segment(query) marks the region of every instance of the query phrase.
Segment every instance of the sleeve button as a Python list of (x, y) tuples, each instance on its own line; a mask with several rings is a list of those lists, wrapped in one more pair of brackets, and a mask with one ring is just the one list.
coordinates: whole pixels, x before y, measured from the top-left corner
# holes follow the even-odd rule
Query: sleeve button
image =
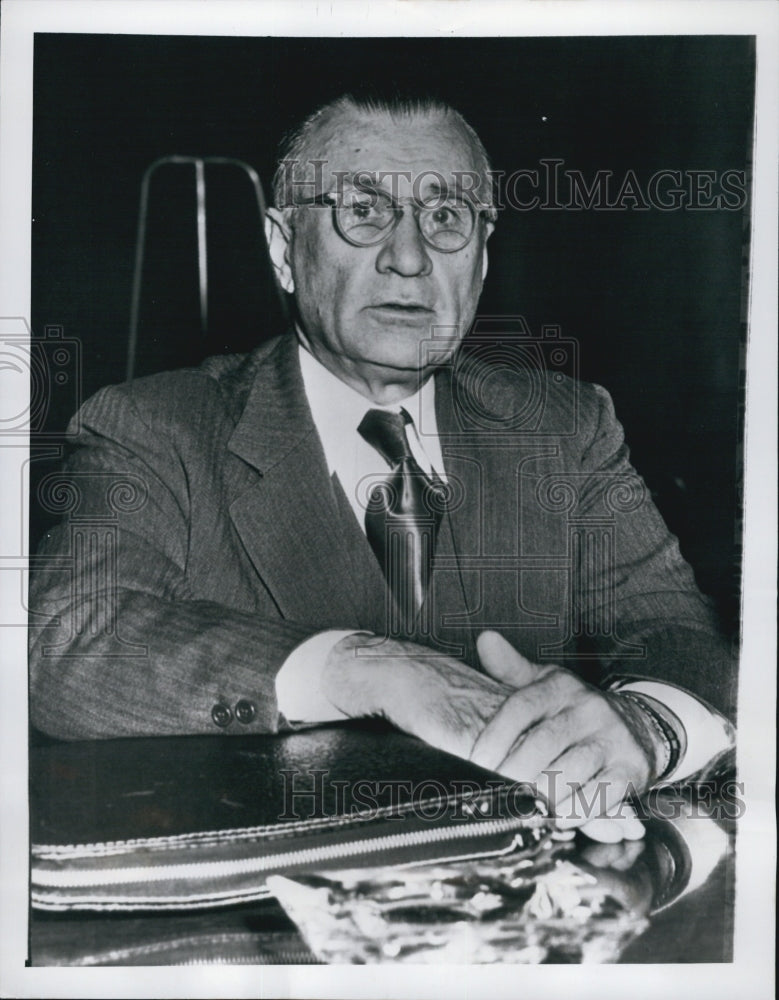
[(238, 721), (244, 725), (248, 725), (256, 718), (257, 712), (255, 704), (251, 701), (247, 699), (240, 699), (235, 706), (235, 716)]
[(233, 715), (228, 705), (221, 703), (217, 703), (212, 707), (211, 716), (214, 723), (221, 728), (229, 726), (233, 719)]

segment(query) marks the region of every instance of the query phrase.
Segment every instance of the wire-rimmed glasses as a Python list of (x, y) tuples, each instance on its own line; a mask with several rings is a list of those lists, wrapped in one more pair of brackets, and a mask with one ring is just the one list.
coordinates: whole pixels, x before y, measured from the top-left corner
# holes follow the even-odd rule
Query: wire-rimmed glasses
[(412, 208), (422, 240), (431, 248), (442, 253), (452, 253), (463, 249), (472, 239), (479, 216), (490, 213), (488, 208), (478, 208), (469, 199), (447, 194), (438, 194), (425, 201), (413, 199), (396, 199), (381, 189), (363, 187), (322, 194), (285, 207), (331, 207), (334, 228), (345, 241), (357, 247), (371, 247), (380, 244), (389, 238), (401, 221), (406, 206)]

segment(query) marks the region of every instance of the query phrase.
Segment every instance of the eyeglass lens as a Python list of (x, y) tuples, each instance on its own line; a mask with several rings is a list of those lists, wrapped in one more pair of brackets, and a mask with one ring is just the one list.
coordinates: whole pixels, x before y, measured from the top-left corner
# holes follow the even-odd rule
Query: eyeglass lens
[[(380, 191), (345, 192), (336, 204), (336, 216), (339, 229), (347, 240), (362, 246), (370, 246), (381, 242), (388, 237), (400, 220), (403, 209)], [(470, 240), (474, 226), (474, 216), (471, 206), (466, 202), (451, 198), (437, 198), (430, 204), (416, 206), (418, 224), (423, 237), (429, 244), (441, 250), (450, 251), (462, 248)]]

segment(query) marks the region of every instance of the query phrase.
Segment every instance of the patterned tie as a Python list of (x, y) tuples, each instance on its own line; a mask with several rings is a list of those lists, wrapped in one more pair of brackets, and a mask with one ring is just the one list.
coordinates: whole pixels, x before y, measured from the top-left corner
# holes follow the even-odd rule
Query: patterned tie
[(387, 479), (372, 488), (365, 516), (365, 525), (367, 537), (380, 564), (396, 603), (396, 613), (390, 616), (390, 634), (405, 634), (412, 630), (427, 593), (437, 532), (445, 505), (446, 488), (437, 478), (431, 479), (424, 473), (410, 452), (405, 427), (413, 421), (404, 409), (398, 415), (380, 410), (369, 410), (357, 428), (362, 437), (380, 453), (392, 469)]

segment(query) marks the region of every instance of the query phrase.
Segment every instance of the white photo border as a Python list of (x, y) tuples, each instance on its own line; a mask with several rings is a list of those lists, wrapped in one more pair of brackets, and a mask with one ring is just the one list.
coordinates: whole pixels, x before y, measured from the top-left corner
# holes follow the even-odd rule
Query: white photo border
[[(4, 628), (0, 650), (0, 848), (0, 995), (11, 997), (258, 997), (514, 997), (520, 991), (534, 997), (587, 998), (704, 995), (710, 1000), (738, 995), (754, 999), (773, 996), (775, 830), (774, 803), (775, 764), (776, 516), (777, 198), (779, 59), (779, 7), (770, 0), (675, 0), (662, 3), (619, 0), (558, 0), (544, 4), (506, 0), (342, 0), (323, 5), (311, 0), (223, 0), (219, 4), (184, 0), (4, 0), (0, 38), (0, 318), (30, 318), (30, 254), (33, 38), (36, 32), (202, 35), (374, 36), (393, 35), (455, 37), (505, 35), (755, 35), (757, 40), (757, 88), (747, 372), (746, 465), (743, 565), (742, 656), (739, 689), (739, 776), (747, 791), (747, 811), (740, 823), (736, 868), (737, 890), (733, 963), (719, 965), (579, 967), (385, 967), (380, 977), (369, 967), (232, 967), (87, 969), (27, 967), (27, 701), (25, 595), (20, 589), (19, 523), (27, 528), (26, 449), (3, 441), (0, 421), (0, 509), (3, 513), (0, 560), (0, 601), (19, 625)], [(8, 412), (23, 412), (28, 402), (26, 380), (0, 371)]]

